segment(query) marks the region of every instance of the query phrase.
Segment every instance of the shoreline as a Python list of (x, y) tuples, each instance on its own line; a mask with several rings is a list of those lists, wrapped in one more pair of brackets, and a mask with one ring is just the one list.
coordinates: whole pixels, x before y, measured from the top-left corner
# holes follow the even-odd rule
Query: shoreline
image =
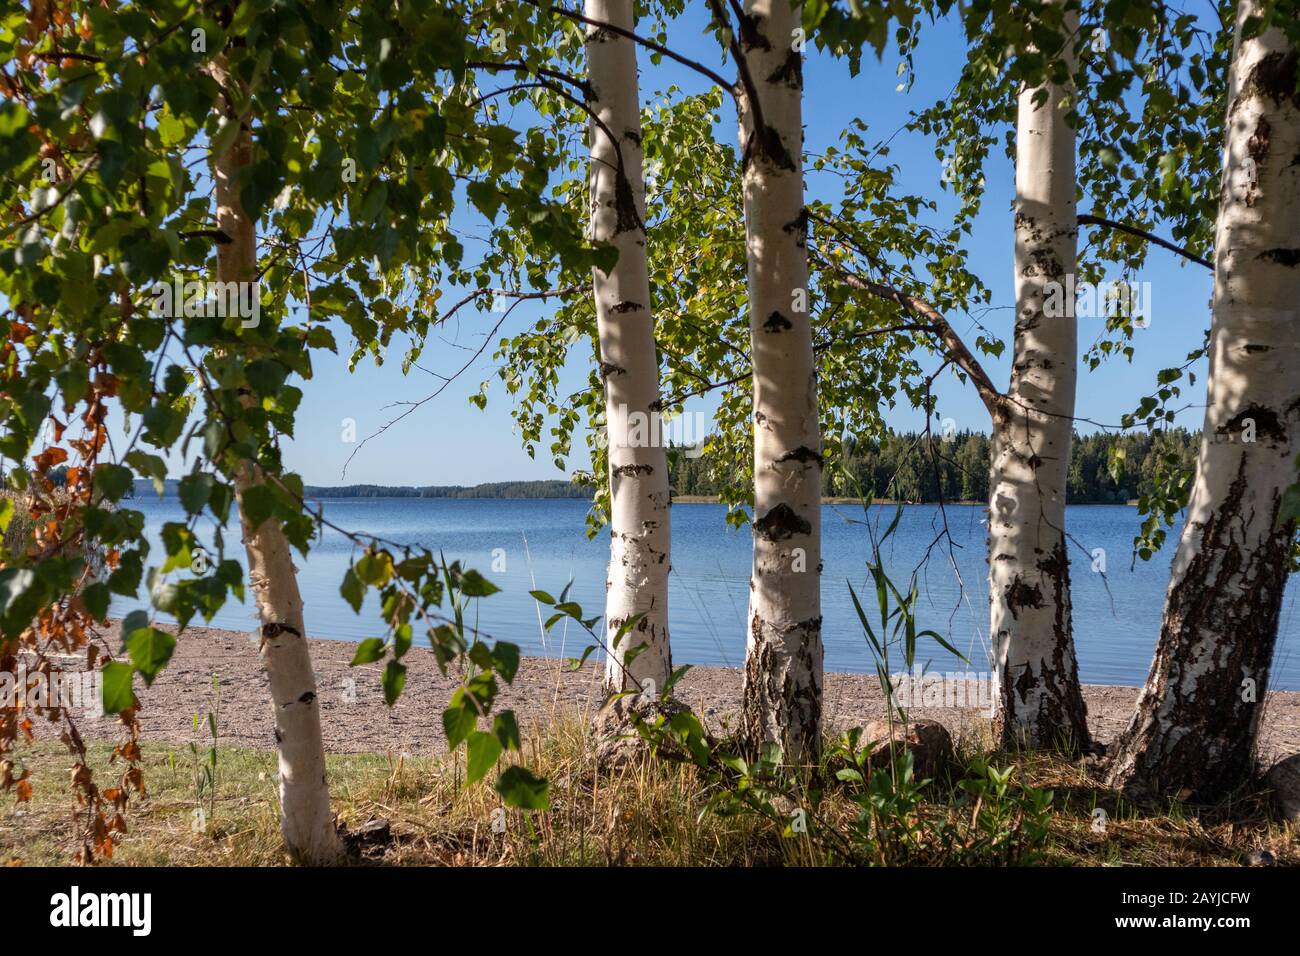
[[(268, 750), (275, 747), (271, 702), (255, 638), (248, 633), (191, 625), (177, 643), (172, 659), (150, 688), (135, 680), (142, 740), (159, 744), (209, 743), (206, 719), (215, 675), (220, 691), (218, 725), (219, 745)], [(439, 672), (431, 649), (413, 646), (402, 661), (409, 667), (405, 692), (391, 709), (385, 704), (380, 684), (382, 663), (351, 667), (356, 642), (311, 637), (326, 750), (331, 753), (446, 754), (440, 716), (457, 682)], [(588, 719), (603, 701), (600, 665), (590, 661), (574, 672), (565, 658), (523, 657), (513, 685), (501, 685), (497, 708), (514, 710), (522, 733), (531, 734), (562, 715)], [(737, 668), (693, 666), (677, 686), (677, 693), (715, 733), (734, 725), (740, 702), (742, 671)], [(875, 674), (825, 673), (825, 726), (839, 730), (884, 717), (883, 695)], [(1300, 691), (1271, 691), (1265, 697), (1260, 748), (1263, 766), (1300, 750)], [(1108, 743), (1128, 724), (1139, 688), (1107, 685), (1083, 685), (1090, 727), (1095, 739)], [(958, 739), (987, 733), (987, 721), (974, 707), (909, 707), (910, 716), (940, 720)], [(78, 719), (78, 728), (86, 738), (117, 738), (119, 729), (116, 719)], [(38, 739), (57, 737), (61, 724), (41, 720), (35, 728)], [(99, 637), (116, 647), (119, 621)], [(174, 634), (173, 626), (159, 625)]]
[[(313, 497), (309, 493), (306, 499), (316, 502), (339, 501), (393, 501), (416, 500), (538, 502), (561, 501), (582, 501), (590, 504), (591, 499), (574, 496), (552, 497), (520, 497), (486, 496), (481, 497), (398, 495), (330, 495)], [(674, 495), (671, 499), (671, 504), (721, 504), (720, 495)], [(911, 501), (888, 498), (872, 498), (871, 505), (933, 506), (941, 504), (936, 501)], [(1138, 499), (1131, 499), (1124, 502), (1067, 502), (1067, 507), (1137, 507)], [(837, 497), (821, 497), (821, 504), (850, 504), (863, 505), (867, 498)], [(952, 500), (941, 502), (946, 507), (988, 507), (988, 502), (979, 500)], [(173, 493), (160, 496), (148, 496), (149, 500), (166, 501), (180, 500)], [(126, 495), (122, 501), (137, 501), (137, 495)]]
[[(676, 495), (671, 498), (672, 504), (722, 504), (718, 495)], [(1074, 507), (1135, 507), (1139, 504), (1137, 498), (1122, 502), (1067, 502), (1067, 506)], [(872, 498), (871, 505), (933, 506), (941, 504), (936, 501), (925, 502), (883, 498)], [(820, 504), (865, 504), (867, 500), (863, 498), (845, 497), (823, 497)], [(988, 502), (977, 500), (955, 500), (942, 502), (943, 506), (948, 507), (958, 506), (988, 508)]]

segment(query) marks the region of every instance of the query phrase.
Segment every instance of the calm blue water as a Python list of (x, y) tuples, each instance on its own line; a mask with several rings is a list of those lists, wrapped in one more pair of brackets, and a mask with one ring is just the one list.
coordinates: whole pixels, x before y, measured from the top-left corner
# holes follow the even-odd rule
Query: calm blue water
[[(571, 595), (592, 617), (602, 613), (608, 537), (587, 540), (583, 523), (588, 504), (578, 500), (405, 499), (336, 499), (325, 502), (326, 517), (342, 527), (432, 549), (482, 571), (504, 590), (478, 603), (480, 630), (520, 645), (528, 655), (579, 656), (589, 642), (581, 632), (559, 626), (543, 641), (537, 606), (527, 592), (535, 587), (557, 594), (572, 579)], [(1158, 558), (1130, 569), (1131, 542), (1139, 522), (1136, 510), (1126, 506), (1080, 506), (1069, 508), (1068, 529), (1077, 542), (1071, 552), (1076, 638), (1082, 678), (1087, 683), (1140, 685), (1145, 678), (1156, 639), (1176, 534)], [(720, 505), (680, 504), (673, 507), (673, 568), (669, 606), (674, 663), (741, 665), (751, 550), (749, 529), (728, 528)], [(920, 625), (945, 635), (979, 670), (986, 667), (988, 648), (984, 510), (973, 506), (948, 506), (948, 524), (955, 546), (956, 572), (942, 541), (919, 572), (921, 591)], [(847, 580), (863, 593), (869, 542), (860, 505), (823, 506), (823, 607), (827, 670), (854, 672), (875, 670), (845, 584)], [(298, 559), (309, 633), (312, 637), (355, 640), (382, 635), (373, 602), (356, 616), (337, 591), (353, 547), (345, 537), (328, 530), (306, 560)], [(909, 506), (885, 552), (886, 568), (901, 587), (943, 527), (936, 506)], [(1272, 687), (1300, 691), (1300, 623), (1293, 580), (1284, 606)], [(164, 521), (184, 519), (177, 500), (145, 497), (128, 504), (143, 511), (160, 557), (156, 536)], [(212, 622), (215, 626), (250, 631), (256, 626), (253, 606), (230, 602)], [(923, 654), (939, 670), (955, 669), (959, 662), (932, 644)], [(1095, 548), (1106, 550), (1106, 581), (1090, 569)], [(227, 535), (231, 556), (244, 561), (236, 529)], [(890, 522), (893, 507), (876, 506), (870, 520)], [(492, 571), (494, 549), (504, 549), (505, 571)], [(122, 601), (113, 608), (119, 615), (134, 606)], [(199, 534), (208, 541), (211, 529), (200, 526)]]

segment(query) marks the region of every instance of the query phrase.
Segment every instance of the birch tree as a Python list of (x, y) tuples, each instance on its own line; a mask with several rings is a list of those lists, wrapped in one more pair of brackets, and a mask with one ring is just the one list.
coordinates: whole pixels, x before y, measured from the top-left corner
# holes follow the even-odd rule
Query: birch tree
[(1296, 525), (1295, 509), (1284, 506), (1286, 490), (1295, 484), (1300, 374), (1300, 177), (1294, 159), (1300, 151), (1300, 100), (1297, 96), (1297, 48), (1284, 20), (1251, 22), (1270, 12), (1263, 4), (1249, 0), (1239, 3), (1229, 84), (1221, 194), (1214, 248), (1215, 277), (1207, 402), (1195, 480), (1173, 566), (1155, 658), (1132, 720), (1114, 748), (1109, 783), (1134, 794), (1213, 802), (1247, 778), (1258, 732)]
[[(316, 682), (307, 641), (302, 602), (288, 540), (274, 518), (259, 519), (250, 515), (249, 498), (266, 492), (264, 477), (256, 462), (246, 460), (234, 481), (248, 563), (248, 576), (260, 619), (260, 654), (268, 676), (275, 723), (282, 836), (290, 853), (303, 862), (319, 866), (339, 861), (343, 846), (336, 830), (330, 804)], [(231, 240), (217, 248), (218, 280), (224, 283), (254, 283), (258, 281), (255, 223), (245, 212), (240, 197), (240, 172), (252, 164), (253, 143), (248, 121), (229, 109), (226, 122), (241, 124), (229, 148), (214, 157), (218, 228)], [(242, 399), (247, 406), (257, 401), (249, 394)], [(228, 75), (221, 76), (223, 84), (232, 81)]]
[(799, 9), (785, 0), (747, 0), (733, 49), (742, 78), (738, 98), (746, 240), (752, 368), (754, 451), (753, 551), (742, 711), (742, 733), (751, 752), (775, 744), (789, 763), (813, 760), (819, 752), (822, 711), (823, 654), (820, 600), (820, 483), (822, 463), (816, 376), (808, 299), (807, 220), (802, 179), (802, 77)]
[[(1052, 80), (1038, 88), (1023, 87), (1018, 95), (1015, 176), (1015, 320), (1011, 384), (994, 417), (989, 520), (990, 633), (999, 688), (996, 719), (1003, 742), (1072, 749), (1088, 743), (1086, 712), (1079, 685), (1073, 640), (1065, 511), (1077, 372), (1077, 329), (1073, 298), (1065, 299), (1076, 269), (1075, 135), (1066, 114), (1068, 87)], [(1067, 41), (1065, 70), (1074, 72)]]
[[(670, 568), (670, 494), (666, 453), (659, 426), (660, 414), (659, 372), (654, 335), (646, 245), (646, 207), (635, 43), (630, 38), (589, 23), (585, 30), (592, 114), (589, 180), (591, 239), (614, 246), (619, 258), (609, 271), (594, 266), (592, 273), (599, 348), (599, 367), (604, 386), (610, 501), (611, 552), (607, 584), (606, 619), (609, 648), (605, 676), (605, 688), (610, 694), (633, 689), (649, 692), (664, 688), (672, 670), (668, 626), (668, 579)], [(584, 14), (591, 20), (631, 31), (634, 21), (632, 0), (587, 0)]]

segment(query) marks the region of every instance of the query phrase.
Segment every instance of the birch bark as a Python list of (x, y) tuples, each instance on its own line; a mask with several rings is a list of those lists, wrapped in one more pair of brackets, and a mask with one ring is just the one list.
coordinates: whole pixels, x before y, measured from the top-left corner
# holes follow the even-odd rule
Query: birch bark
[[(317, 689), (304, 627), (303, 607), (288, 542), (274, 518), (252, 527), (244, 507), (244, 495), (263, 480), (254, 462), (245, 462), (235, 482), (250, 582), (260, 617), (260, 653), (268, 676), (275, 720), (282, 836), (291, 855), (308, 865), (326, 865), (340, 861), (344, 853), (330, 806)], [(232, 241), (218, 247), (218, 280), (224, 282), (255, 282), (257, 278), (256, 226), (244, 210), (239, 197), (239, 171), (252, 163), (252, 135), (246, 120), (229, 118), (242, 126), (230, 148), (214, 158), (218, 226)]]
[(1276, 27), (1249, 39), (1242, 34), (1248, 18), (1262, 14), (1261, 3), (1246, 0), (1239, 4), (1229, 90), (1221, 196), (1215, 242), (1215, 275), (1207, 403), (1194, 487), (1173, 565), (1156, 655), (1131, 723), (1114, 746), (1109, 782), (1137, 796), (1159, 796), (1201, 802), (1216, 801), (1248, 778), (1276, 639), (1295, 522), (1279, 521), (1283, 491), (1296, 482), (1300, 424), (1300, 129), (1296, 49)]
[[(638, 614), (640, 619), (607, 656), (604, 684), (608, 694), (631, 689), (654, 693), (664, 687), (672, 671), (668, 624), (668, 581), (670, 569), (670, 511), (668, 466), (660, 422), (659, 373), (652, 315), (645, 229), (645, 191), (635, 42), (611, 31), (588, 24), (586, 31), (591, 107), (598, 122), (592, 120), (589, 182), (592, 238), (618, 249), (618, 260), (609, 273), (592, 270), (600, 354), (600, 369), (605, 388), (611, 510), (610, 517), (611, 551), (607, 582), (606, 633), (612, 643), (623, 624)], [(634, 26), (633, 0), (586, 0), (585, 16), (630, 31)]]
[(1003, 744), (1069, 750), (1085, 747), (1089, 739), (1074, 650), (1069, 566), (1065, 528), (1066, 489), (1075, 407), (1077, 367), (1077, 324), (1072, 293), (1077, 250), (1075, 135), (1061, 106), (1069, 90), (1048, 82), (1046, 102), (1035, 103), (1036, 89), (1022, 89), (1018, 102), (1016, 153), (1015, 245), (1016, 313), (1010, 388), (994, 414), (989, 523), (990, 632), (999, 689), (995, 722)]
[(820, 591), (820, 492), (822, 463), (816, 376), (808, 303), (807, 222), (802, 174), (801, 53), (795, 42), (801, 12), (787, 0), (746, 0), (738, 34), (739, 49), (757, 97), (757, 108), (743, 88), (739, 99), (753, 374), (754, 458), (753, 553), (741, 730), (751, 753), (776, 744), (787, 764), (814, 761), (820, 750), (823, 685)]

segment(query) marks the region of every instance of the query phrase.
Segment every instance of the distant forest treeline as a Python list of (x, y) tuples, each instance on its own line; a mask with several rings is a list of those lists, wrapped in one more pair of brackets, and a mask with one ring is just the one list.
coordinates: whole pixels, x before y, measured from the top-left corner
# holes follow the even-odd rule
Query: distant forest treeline
[(380, 497), (524, 499), (555, 498), (573, 498), (590, 499), (592, 495), (591, 487), (562, 480), (542, 480), (486, 483), (471, 486), (425, 486), (421, 487), (403, 486), (398, 487), (364, 484), (335, 487), (305, 486), (305, 495), (310, 498), (361, 498)]
[[(830, 460), (822, 478), (824, 497), (854, 497), (871, 492), (875, 497), (925, 503), (943, 501), (987, 501), (991, 438), (981, 433), (960, 432), (927, 446), (924, 436), (913, 433), (891, 434), (881, 441), (846, 444), (846, 458), (840, 466)], [(1194, 470), (1200, 433), (1175, 429), (1156, 434), (1117, 435), (1105, 433), (1074, 437), (1068, 491), (1071, 504), (1123, 503), (1151, 492), (1159, 458), (1172, 453), (1187, 472)], [(482, 483), (474, 486), (392, 486), (361, 484), (334, 487), (305, 486), (307, 498), (374, 498), (533, 499), (552, 498), (591, 499), (592, 487), (561, 480)], [(693, 458), (677, 455), (671, 476), (674, 495), (711, 496), (720, 493), (709, 455)], [(1110, 473), (1111, 449), (1119, 447), (1125, 456), (1117, 480)], [(153, 495), (152, 481), (137, 478), (133, 491), (136, 496)], [(176, 479), (167, 479), (165, 495), (176, 496)], [(57, 468), (51, 475), (57, 483), (61, 473)]]
[[(991, 439), (982, 433), (960, 432), (927, 445), (926, 437), (914, 433), (892, 434), (881, 441), (847, 444), (844, 462), (828, 461), (823, 476), (823, 497), (855, 497), (865, 494), (913, 502), (930, 502), (943, 501), (988, 501)], [(1102, 433), (1073, 437), (1067, 500), (1075, 504), (1123, 503), (1151, 492), (1159, 458), (1172, 453), (1188, 471), (1194, 470), (1200, 433), (1176, 429), (1156, 434), (1140, 433), (1125, 435)], [(692, 459), (679, 454), (672, 473), (674, 494), (707, 496), (718, 494), (708, 455)], [(1124, 459), (1117, 481), (1110, 473), (1111, 449), (1122, 448)]]
[[(473, 486), (387, 486), (371, 484), (358, 484), (332, 487), (306, 485), (303, 494), (309, 499), (340, 498), (477, 498), (510, 499), (569, 498), (591, 499), (592, 488), (561, 480), (542, 480), (486, 483)], [(135, 479), (133, 491), (135, 496), (145, 497), (155, 494), (152, 481), (147, 479)], [(166, 479), (164, 494), (167, 498), (177, 495), (177, 479)]]

